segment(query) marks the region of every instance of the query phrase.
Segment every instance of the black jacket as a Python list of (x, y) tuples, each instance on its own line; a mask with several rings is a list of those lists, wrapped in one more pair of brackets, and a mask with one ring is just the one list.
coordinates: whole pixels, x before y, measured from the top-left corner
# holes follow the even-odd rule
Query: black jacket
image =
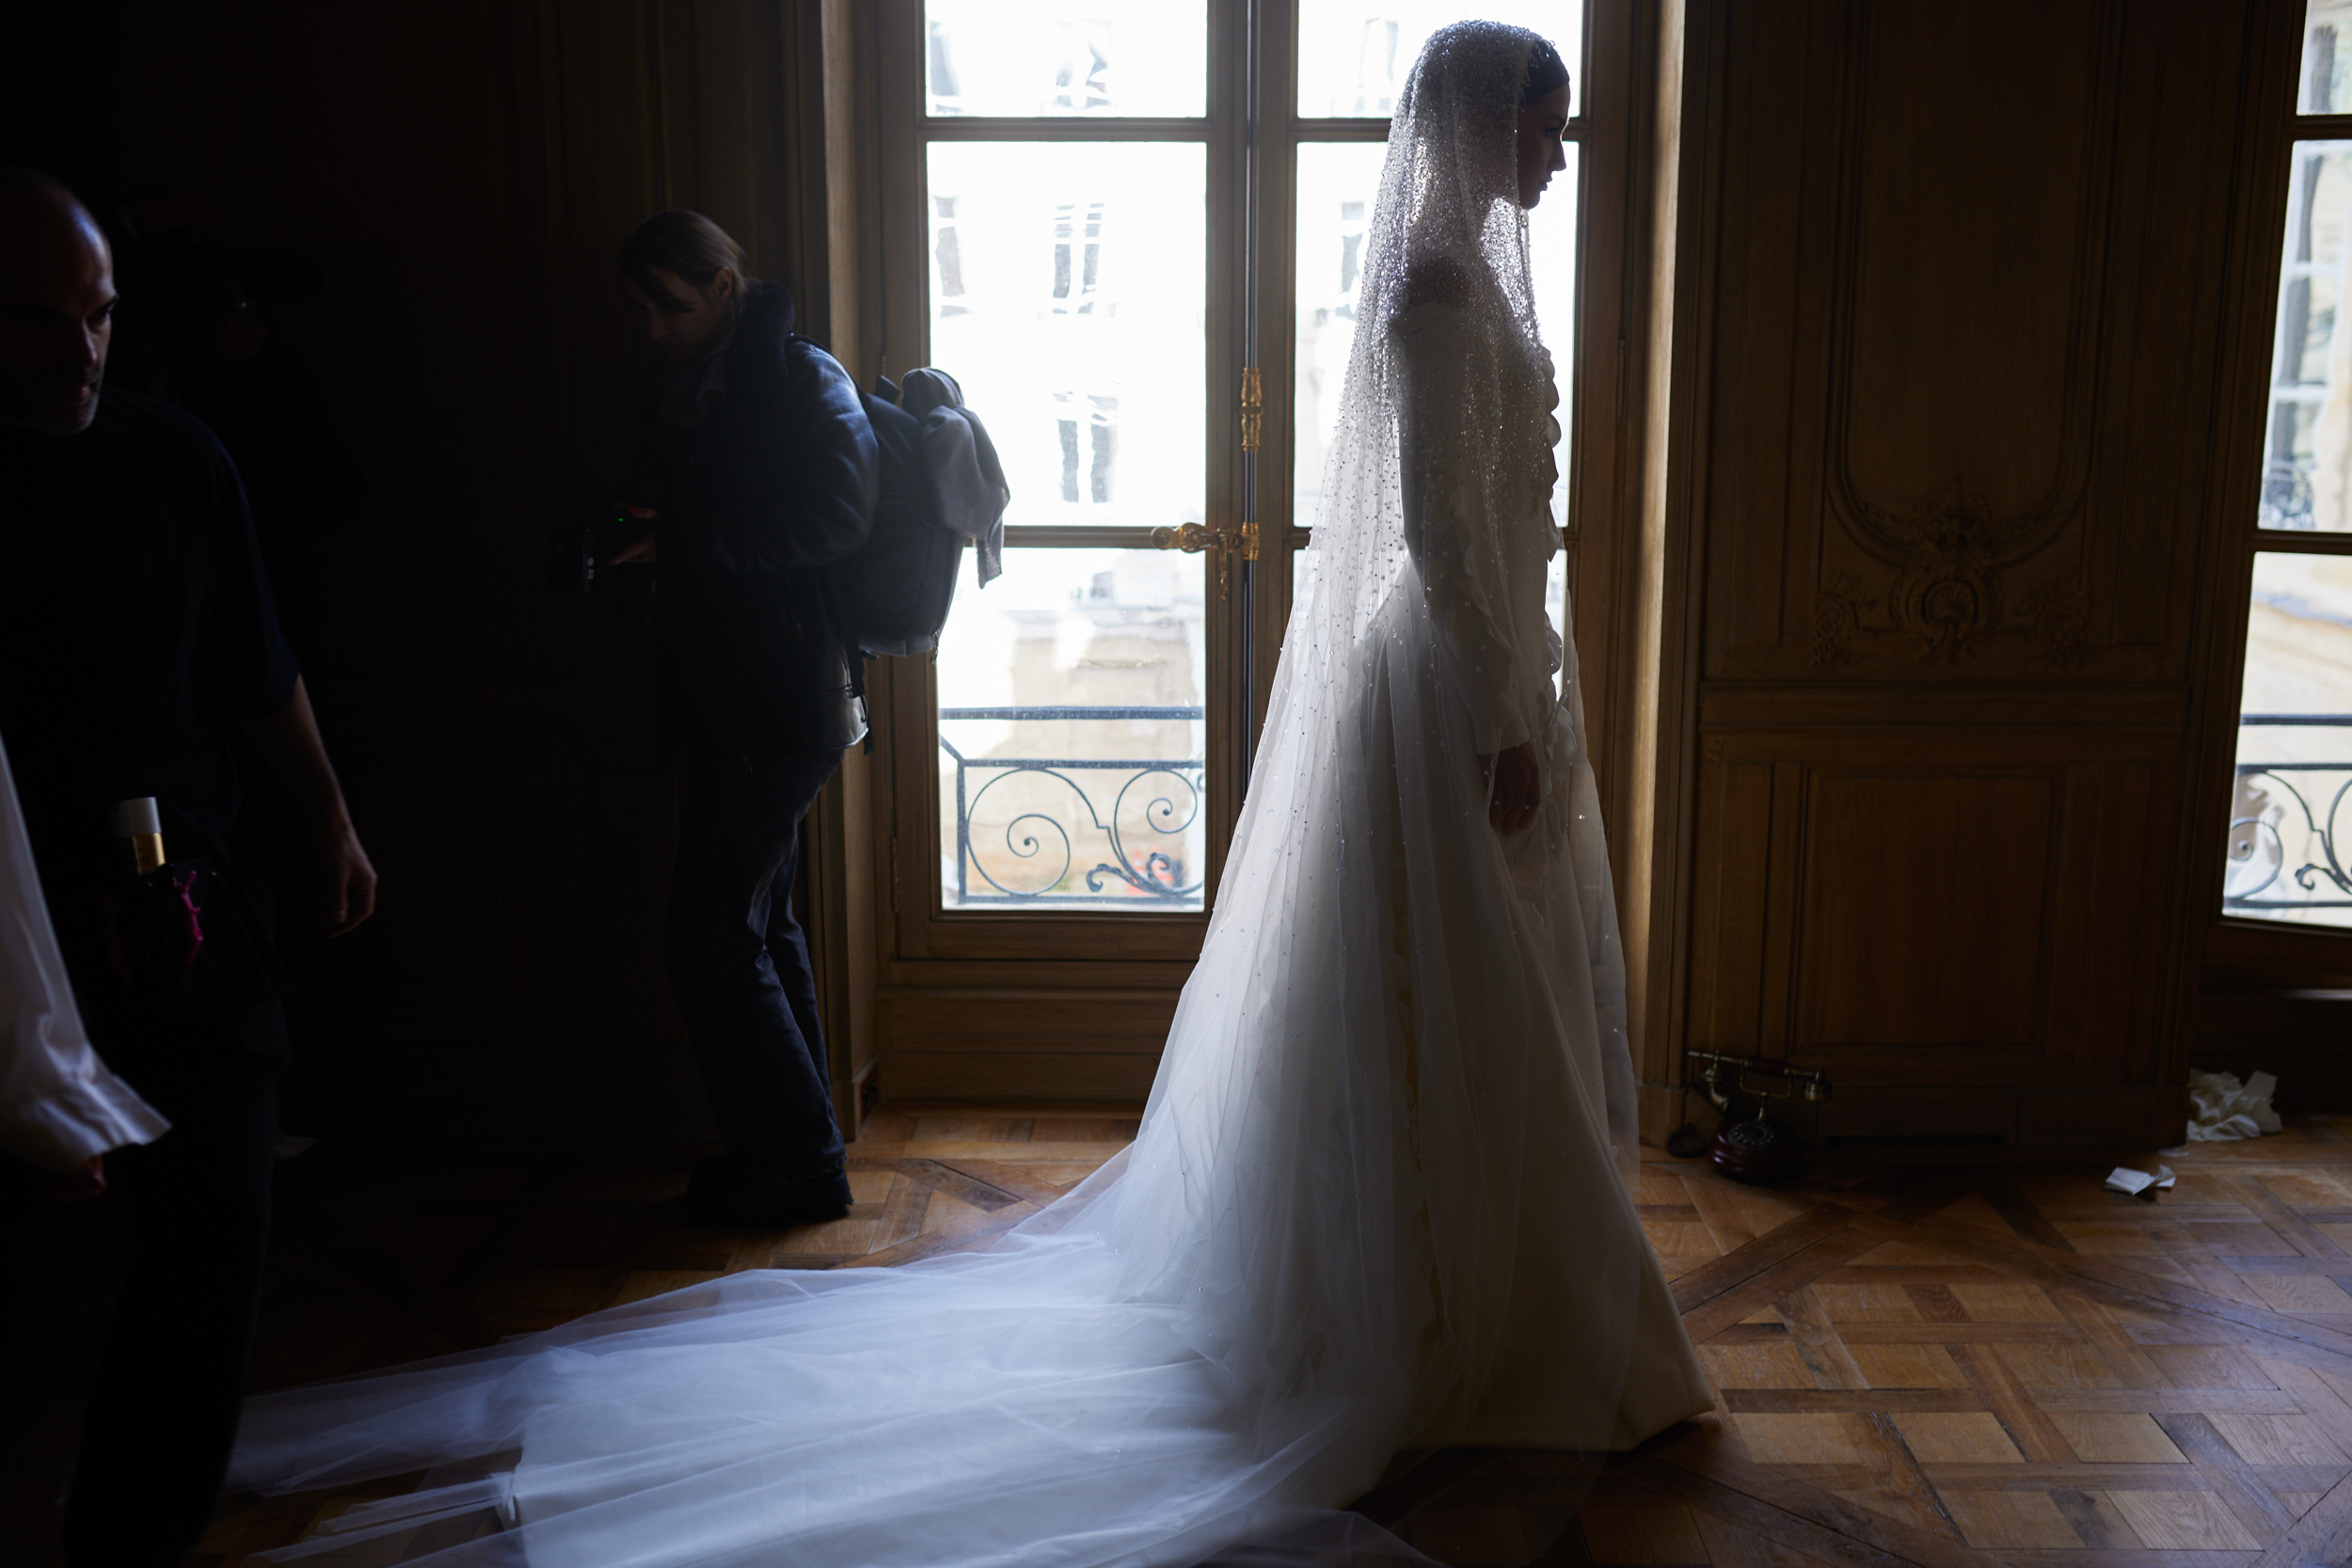
[(855, 386), (842, 366), (819, 347), (791, 335), (792, 305), (780, 285), (754, 287), (718, 369), (723, 388), (693, 425), (665, 423), (649, 405), (650, 467), (658, 493), (662, 616), (661, 682), (666, 717), (676, 738), (690, 748), (776, 755), (839, 749), (865, 734), (864, 709), (852, 690), (851, 655), (837, 630), (820, 568), (855, 551), (867, 538), (879, 487), (877, 444)]
[[(111, 805), (121, 799), (156, 796), (175, 854), (230, 831), (240, 800), (230, 740), (237, 721), (270, 716), (291, 700), (300, 672), (280, 633), (244, 490), (230, 458), (210, 429), (171, 405), (107, 386), (90, 427), (71, 436), (0, 430), (0, 532), (10, 544), (0, 584), (0, 722), (33, 843), (54, 901), (87, 870), (103, 880), (114, 873)], [(74, 854), (70, 870), (50, 858), (54, 849)]]

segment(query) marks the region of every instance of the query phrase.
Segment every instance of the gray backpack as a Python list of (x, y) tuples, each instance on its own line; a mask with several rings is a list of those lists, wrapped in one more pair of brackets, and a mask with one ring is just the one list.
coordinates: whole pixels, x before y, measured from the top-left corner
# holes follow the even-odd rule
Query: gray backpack
[(909, 372), (900, 387), (882, 377), (875, 392), (861, 395), (879, 447), (881, 486), (869, 538), (856, 552), (825, 569), (843, 637), (866, 655), (907, 656), (935, 649), (952, 601), (958, 562), (964, 539), (977, 543), (978, 582), (983, 587), (1000, 573), (1004, 510), (1010, 497), (997, 455), (982, 423), (962, 403), (960, 388), (950, 375), (931, 368)]

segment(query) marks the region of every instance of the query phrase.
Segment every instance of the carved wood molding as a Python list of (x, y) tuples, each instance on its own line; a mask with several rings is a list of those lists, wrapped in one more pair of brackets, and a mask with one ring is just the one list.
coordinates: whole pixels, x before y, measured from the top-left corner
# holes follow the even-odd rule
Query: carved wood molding
[[(2015, 591), (2008, 575), (2083, 525), (2088, 515), (2108, 222), (2116, 178), (2125, 10), (2120, 0), (2098, 0), (2069, 293), (2054, 468), (2037, 498), (2024, 506), (1995, 504), (1967, 474), (1955, 472), (1922, 493), (1900, 498), (1869, 494), (1855, 471), (1862, 293), (1865, 243), (1865, 141), (1872, 94), (1903, 89), (1868, 69), (1874, 4), (1850, 0), (1843, 8), (1841, 80), (1836, 138), (1836, 240), (1827, 359), (1831, 368), (1823, 467), (1825, 511), (1840, 534), (1881, 568), (1865, 578), (1823, 552), (1806, 635), (1815, 665), (1852, 662), (1861, 652), (1950, 664), (1994, 634), (2024, 641), (2046, 662), (2066, 667), (2083, 663), (2090, 619), (2089, 586), (2077, 570), (2069, 583)], [(1983, 298), (1955, 300), (1958, 309), (1991, 304), (1990, 290)]]
[(1810, 620), (1811, 661), (1819, 666), (1850, 663), (1855, 658), (1851, 644), (1862, 632), (1862, 614), (1876, 607), (1877, 600), (1864, 593), (1859, 578), (1848, 571), (1830, 574), (1823, 587), (1816, 591)]

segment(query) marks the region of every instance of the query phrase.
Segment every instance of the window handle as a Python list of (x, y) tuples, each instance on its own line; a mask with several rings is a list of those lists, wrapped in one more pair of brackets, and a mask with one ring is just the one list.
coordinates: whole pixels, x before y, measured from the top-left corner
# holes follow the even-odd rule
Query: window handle
[(1151, 532), (1151, 543), (1154, 548), (1197, 553), (1214, 549), (1216, 553), (1218, 597), (1225, 600), (1230, 591), (1230, 562), (1235, 557), (1249, 562), (1260, 559), (1260, 526), (1253, 521), (1232, 528), (1210, 529), (1196, 522), (1174, 527), (1156, 527)]

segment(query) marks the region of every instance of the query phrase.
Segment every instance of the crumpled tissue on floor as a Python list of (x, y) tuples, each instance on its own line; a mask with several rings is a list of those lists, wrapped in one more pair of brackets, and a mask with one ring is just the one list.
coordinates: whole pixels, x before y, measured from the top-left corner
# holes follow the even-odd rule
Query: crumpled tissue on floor
[(2190, 1071), (2188, 1081), (2193, 1111), (2186, 1132), (2189, 1141), (2222, 1141), (2249, 1138), (2280, 1132), (2282, 1125), (2270, 1101), (2278, 1082), (2271, 1073), (2256, 1071), (2243, 1085), (2233, 1074)]

